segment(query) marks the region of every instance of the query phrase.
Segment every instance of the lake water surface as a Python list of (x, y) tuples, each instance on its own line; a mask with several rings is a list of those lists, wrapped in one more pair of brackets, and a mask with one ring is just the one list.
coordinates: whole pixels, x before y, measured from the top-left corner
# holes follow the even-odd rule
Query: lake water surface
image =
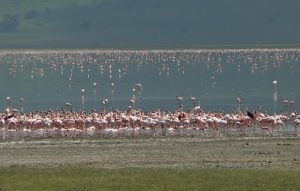
[[(157, 109), (174, 111), (181, 103), (186, 110), (196, 105), (200, 105), (204, 111), (221, 111), (230, 112), (236, 110), (238, 105), (237, 97), (241, 100), (240, 105), (242, 110), (248, 108), (253, 111), (261, 108), (269, 113), (280, 112), (283, 108), (282, 100), (296, 101), (294, 105), (290, 105), (292, 110), (300, 110), (300, 90), (300, 49), (194, 49), (188, 50), (4, 50), (0, 51), (0, 106), (3, 110), (7, 107), (22, 109), (26, 112), (38, 110), (57, 109), (63, 108), (66, 102), (70, 103), (74, 110), (104, 109), (108, 110), (115, 109), (126, 110), (129, 105), (148, 111)], [(183, 96), (183, 101), (177, 100), (176, 96)], [(188, 99), (191, 95), (197, 100)], [(135, 103), (130, 103), (131, 99)]]

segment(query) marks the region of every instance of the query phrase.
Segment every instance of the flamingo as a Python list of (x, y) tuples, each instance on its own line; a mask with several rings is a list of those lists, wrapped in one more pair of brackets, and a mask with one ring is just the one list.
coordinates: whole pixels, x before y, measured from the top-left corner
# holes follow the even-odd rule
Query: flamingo
[(176, 99), (178, 103), (178, 107), (181, 108), (183, 107), (183, 97), (179, 96), (176, 96)]
[(297, 130), (297, 129), (300, 124), (300, 119), (296, 118), (294, 121), (295, 125), (294, 126), (295, 135), (297, 136), (298, 131)]
[(169, 112), (157, 110), (150, 112), (144, 112), (137, 109), (133, 109), (129, 112), (121, 111), (102, 113), (98, 113), (92, 110), (90, 113), (81, 111), (77, 112), (53, 111), (24, 114), (18, 112), (14, 112), (13, 109), (7, 109), (0, 117), (0, 133), (3, 139), (27, 137), (39, 138), (63, 136), (73, 137), (82, 136), (95, 136), (100, 135), (116, 137), (121, 136), (131, 136), (135, 137), (140, 135), (155, 136), (172, 136), (174, 135), (189, 136), (201, 135), (201, 130), (205, 133), (213, 133), (213, 135), (224, 135), (231, 132), (226, 129), (232, 130), (236, 128), (241, 132), (247, 133), (250, 127), (257, 127), (267, 133), (272, 133), (290, 123), (294, 124), (295, 130), (295, 134), (297, 134), (297, 129), (300, 123), (300, 116), (295, 111), (288, 115), (280, 114), (269, 115), (259, 112), (252, 113), (248, 111), (244, 112), (222, 114), (224, 113), (210, 112), (207, 113), (203, 112), (196, 113), (192, 111), (185, 112), (177, 110), (173, 112)]

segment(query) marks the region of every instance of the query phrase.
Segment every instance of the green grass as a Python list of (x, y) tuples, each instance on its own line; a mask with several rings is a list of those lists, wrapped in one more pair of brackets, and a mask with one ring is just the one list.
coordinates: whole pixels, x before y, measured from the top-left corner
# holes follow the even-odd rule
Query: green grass
[(170, 169), (148, 168), (104, 169), (96, 169), (80, 167), (78, 168), (70, 167), (37, 168), (19, 167), (0, 168), (0, 190), (66, 190), (153, 190), (226, 190), (230, 191), (255, 190), (260, 190), (264, 191), (269, 190), (300, 190), (300, 171), (270, 170), (226, 169)]

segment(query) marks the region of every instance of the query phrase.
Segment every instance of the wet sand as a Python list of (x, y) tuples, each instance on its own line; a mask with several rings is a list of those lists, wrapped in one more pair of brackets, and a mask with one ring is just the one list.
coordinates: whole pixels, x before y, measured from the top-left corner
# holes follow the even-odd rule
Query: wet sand
[(51, 167), (64, 165), (73, 166), (80, 166), (106, 168), (144, 167), (195, 168), (242, 168), (265, 169), (291, 169), (300, 170), (300, 138), (256, 138), (214, 139), (182, 138), (175, 137), (171, 138), (153, 138), (119, 139), (115, 138), (97, 139), (55, 139), (27, 141), (3, 142), (0, 143), (0, 167), (17, 166), (40, 167)]

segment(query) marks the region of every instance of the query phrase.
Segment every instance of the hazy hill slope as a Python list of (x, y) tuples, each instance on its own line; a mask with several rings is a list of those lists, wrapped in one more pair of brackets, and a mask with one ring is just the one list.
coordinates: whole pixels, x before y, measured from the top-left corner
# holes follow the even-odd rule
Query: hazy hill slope
[(228, 0), (224, 1), (216, 0), (91, 0), (74, 0), (70, 1), (64, 0), (0, 0), (0, 47), (5, 48), (39, 47), (48, 48), (74, 48), (117, 47), (180, 46), (194, 46), (228, 44), (300, 44), (300, 26), (299, 22), (300, 14), (298, 10), (300, 1), (290, 0)]

